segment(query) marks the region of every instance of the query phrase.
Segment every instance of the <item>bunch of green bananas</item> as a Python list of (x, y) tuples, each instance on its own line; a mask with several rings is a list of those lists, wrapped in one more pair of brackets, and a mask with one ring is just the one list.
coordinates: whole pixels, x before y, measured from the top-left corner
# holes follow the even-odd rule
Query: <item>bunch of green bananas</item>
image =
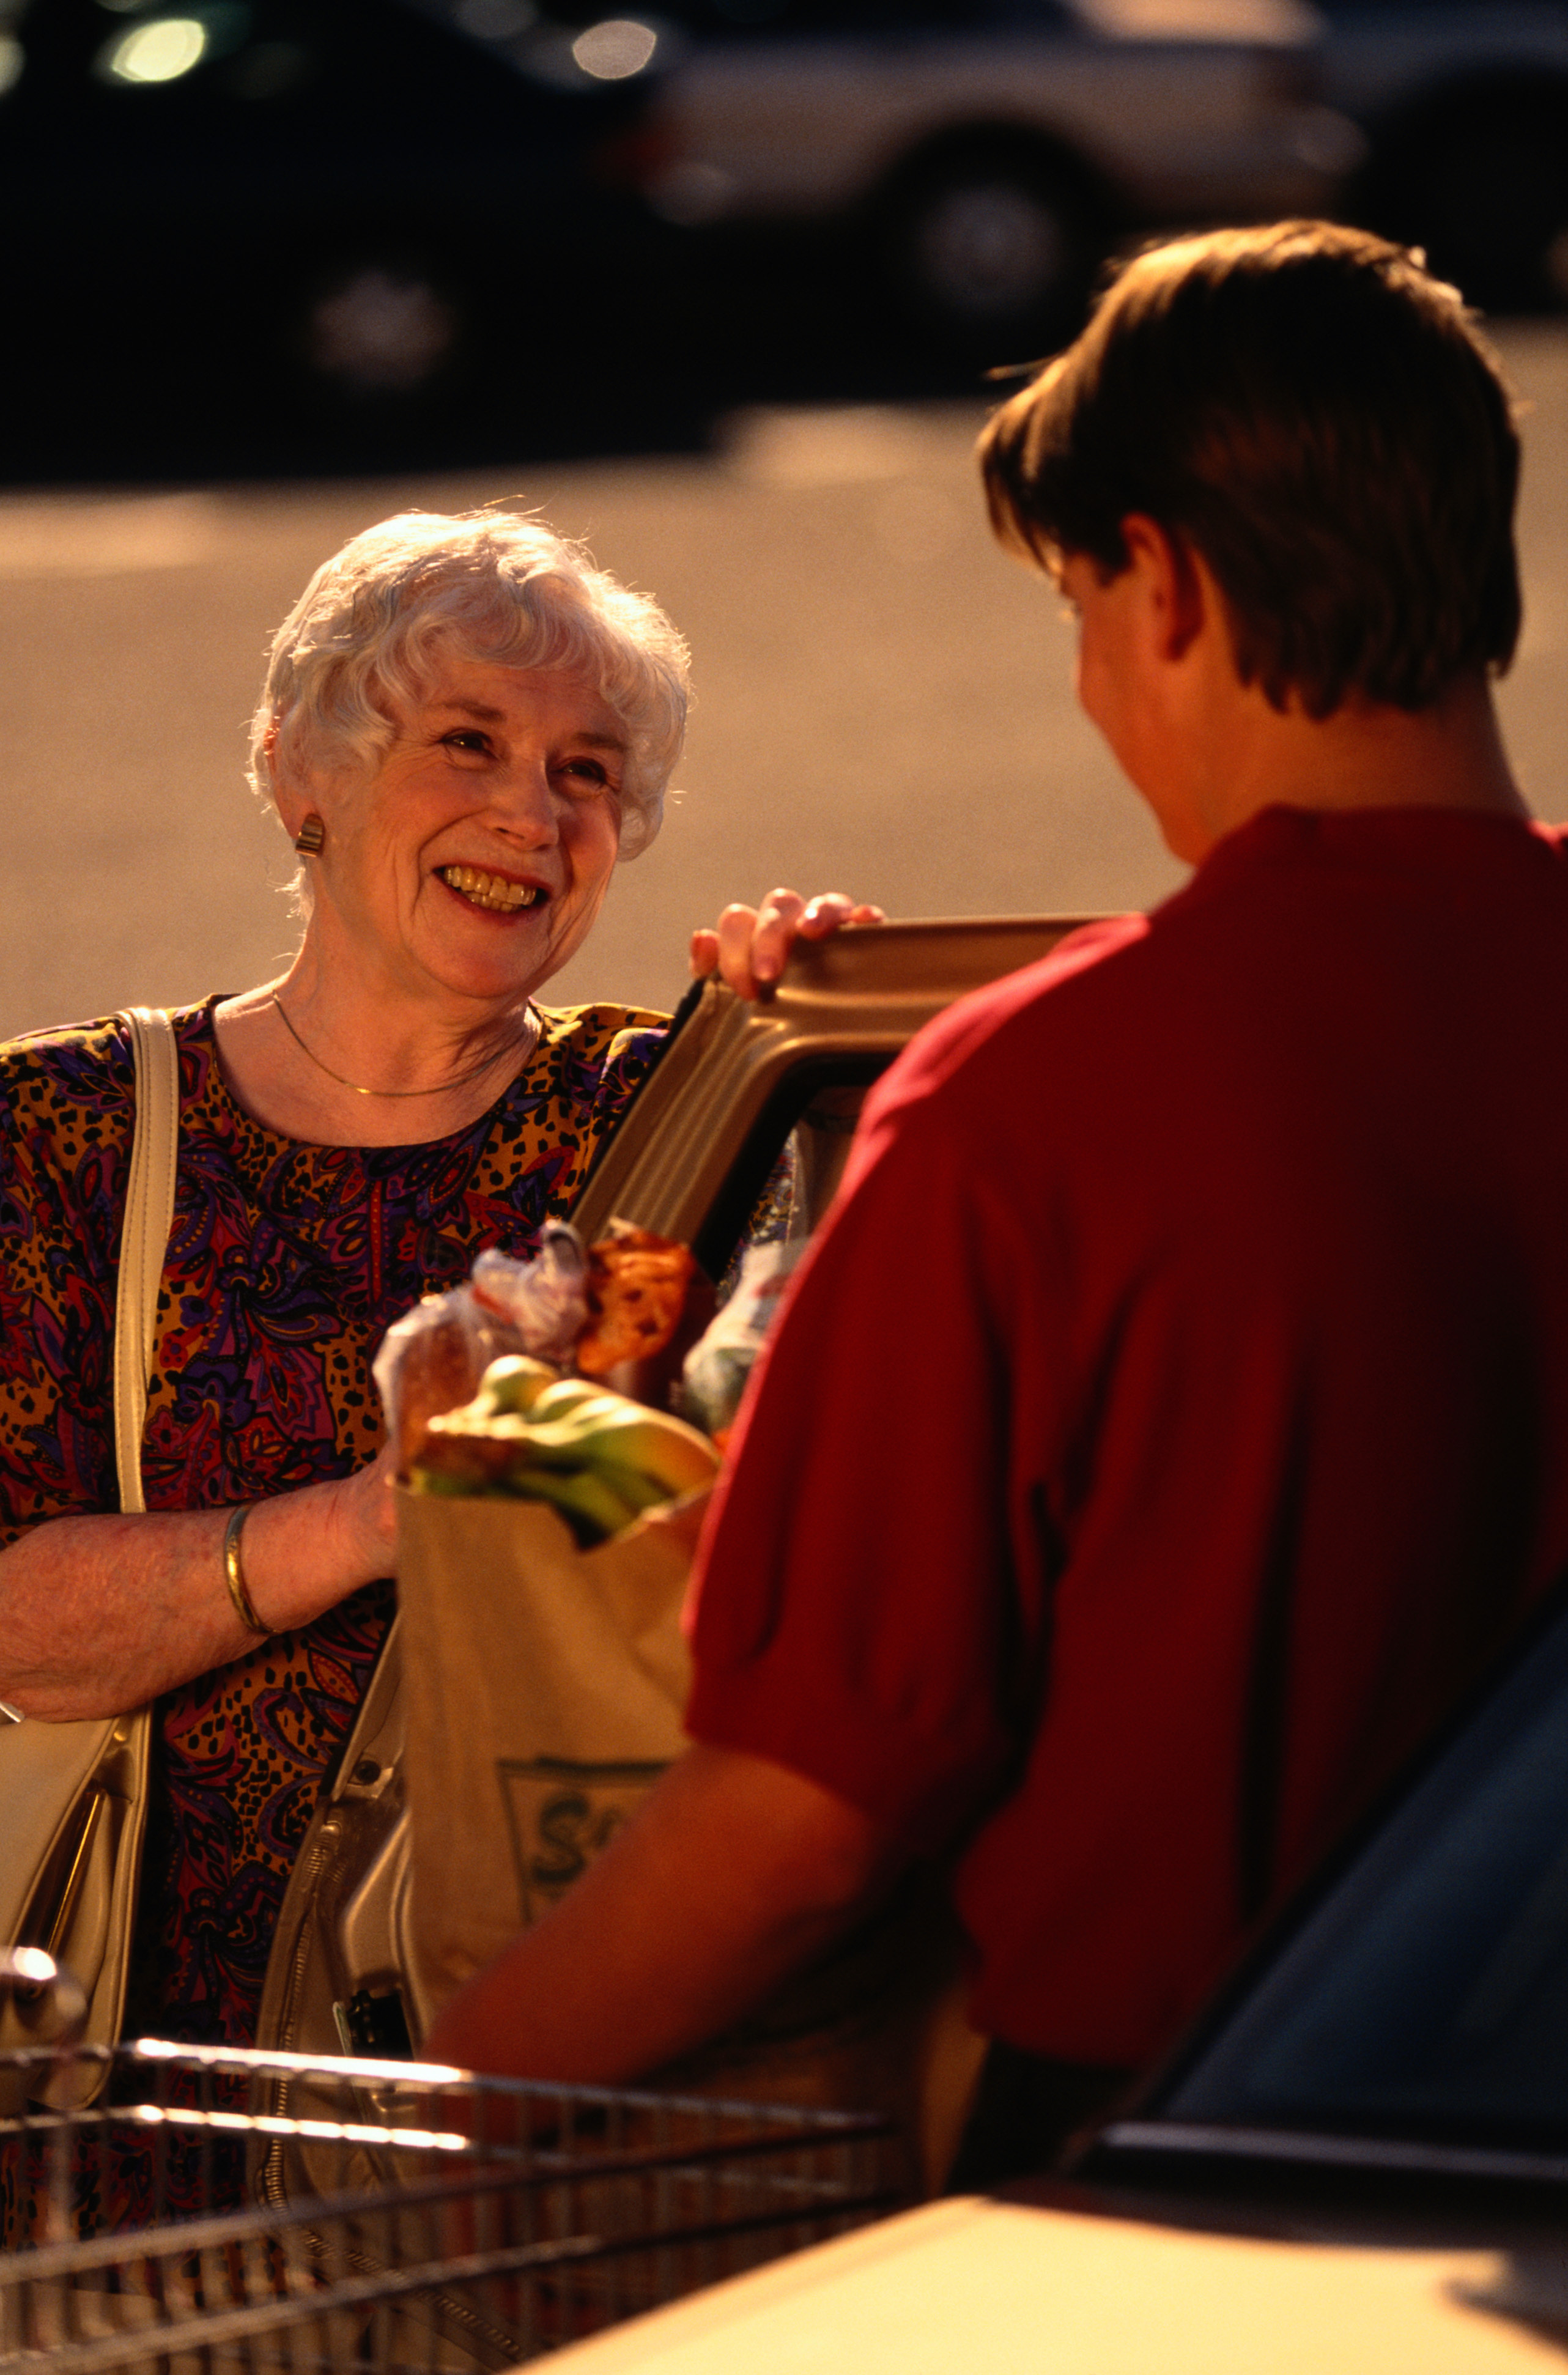
[(640, 1513), (712, 1481), (720, 1455), (709, 1438), (676, 1417), (651, 1409), (587, 1381), (564, 1377), (540, 1361), (517, 1354), (492, 1363), (473, 1402), (430, 1421), (426, 1442), (411, 1473), (415, 1492), (454, 1495), (499, 1495), (542, 1500), (559, 1509), (582, 1545), (607, 1539), (630, 1525)]

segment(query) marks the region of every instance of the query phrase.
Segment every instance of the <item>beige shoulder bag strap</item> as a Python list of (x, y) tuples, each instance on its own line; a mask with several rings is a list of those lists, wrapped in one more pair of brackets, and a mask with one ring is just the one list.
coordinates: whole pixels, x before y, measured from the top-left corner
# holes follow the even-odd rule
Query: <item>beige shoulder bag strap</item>
[[(83, 2043), (101, 2047), (118, 2043), (124, 2022), (147, 1802), (153, 1711), (145, 1707), (120, 1717), (56, 1723), (16, 1719), (0, 1724), (0, 1943), (38, 1945), (72, 1970), (88, 2000)], [(142, 1514), (141, 1440), (155, 1341), (158, 1299), (172, 1212), (179, 1123), (179, 1056), (169, 1016), (160, 1011), (133, 1009), (124, 1015), (131, 1033), (136, 1072), (136, 1115), (117, 1289), (114, 1375), (114, 1436), (121, 1507)], [(89, 2062), (61, 2069), (40, 2093), (59, 2110), (90, 2104), (106, 2083), (106, 2066)], [(0, 2008), (0, 2048), (29, 2041), (8, 2034), (7, 2013)]]
[(128, 1514), (145, 1511), (140, 1459), (148, 1384), (153, 1364), (159, 1293), (172, 1216), (179, 1129), (179, 1066), (177, 1046), (168, 1014), (157, 1010), (133, 1009), (124, 1011), (132, 1034), (136, 1075), (136, 1112), (119, 1271), (116, 1313), (114, 1386), (114, 1437), (121, 1509)]

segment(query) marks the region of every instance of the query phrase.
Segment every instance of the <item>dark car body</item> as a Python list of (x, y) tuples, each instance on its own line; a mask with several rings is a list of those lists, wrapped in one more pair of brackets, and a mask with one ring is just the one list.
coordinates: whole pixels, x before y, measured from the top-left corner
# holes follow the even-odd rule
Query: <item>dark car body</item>
[(1365, 146), (1362, 160), (1337, 195), (1339, 211), (1425, 249), (1433, 268), (1457, 282), (1468, 298), (1493, 309), (1561, 303), (1568, 289), (1568, 10), (1556, 0), (1323, 0), (1324, 30), (1312, 55), (1315, 87), (1323, 106), (1356, 127)]
[(614, 84), (548, 85), (443, 17), (392, 0), (11, 0), (0, 52), (0, 195), (9, 230), (0, 266), (7, 337), (6, 424), (10, 467), (77, 473), (113, 441), (175, 475), (245, 459), (245, 426), (268, 462), (375, 463), (386, 431), (422, 425), (431, 455), (483, 404), (494, 408), (515, 449), (564, 419), (591, 435), (596, 396), (608, 391), (604, 343), (589, 334), (609, 313), (619, 335), (636, 336), (647, 219), (635, 201), (595, 179), (593, 153), (625, 124), (634, 102)]

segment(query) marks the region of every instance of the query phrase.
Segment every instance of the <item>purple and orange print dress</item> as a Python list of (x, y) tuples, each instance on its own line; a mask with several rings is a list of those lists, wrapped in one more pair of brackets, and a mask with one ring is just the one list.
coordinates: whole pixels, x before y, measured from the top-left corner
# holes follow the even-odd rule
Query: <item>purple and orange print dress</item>
[[(219, 1507), (348, 1475), (373, 1457), (383, 1435), (370, 1364), (384, 1330), (424, 1294), (458, 1283), (481, 1248), (531, 1253), (544, 1220), (566, 1213), (591, 1162), (660, 1046), (662, 1017), (611, 1005), (543, 1010), (543, 1035), (527, 1066), (487, 1115), (464, 1131), (432, 1142), (364, 1150), (303, 1144), (262, 1127), (239, 1108), (221, 1078), (211, 1016), (216, 999), (174, 1014), (183, 1078), (179, 1172), (143, 1453), (148, 1511)], [(269, 1948), (289, 1869), (367, 1684), (393, 1611), (390, 1581), (368, 1585), (315, 1621), (170, 1693), (161, 1702), (127, 2033), (223, 2046), (253, 2041)], [(117, 1508), (111, 1406), (116, 1271), (133, 1120), (133, 1065), (127, 1033), (115, 1019), (11, 1043), (0, 1060), (0, 1546), (48, 1519)]]

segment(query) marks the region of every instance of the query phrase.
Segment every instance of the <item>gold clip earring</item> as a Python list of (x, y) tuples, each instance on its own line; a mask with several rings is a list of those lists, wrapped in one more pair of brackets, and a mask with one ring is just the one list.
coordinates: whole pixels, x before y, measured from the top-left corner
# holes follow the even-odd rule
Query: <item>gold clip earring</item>
[(315, 855), (320, 853), (324, 845), (325, 832), (324, 821), (319, 815), (312, 812), (306, 817), (293, 844), (295, 850), (301, 855)]

